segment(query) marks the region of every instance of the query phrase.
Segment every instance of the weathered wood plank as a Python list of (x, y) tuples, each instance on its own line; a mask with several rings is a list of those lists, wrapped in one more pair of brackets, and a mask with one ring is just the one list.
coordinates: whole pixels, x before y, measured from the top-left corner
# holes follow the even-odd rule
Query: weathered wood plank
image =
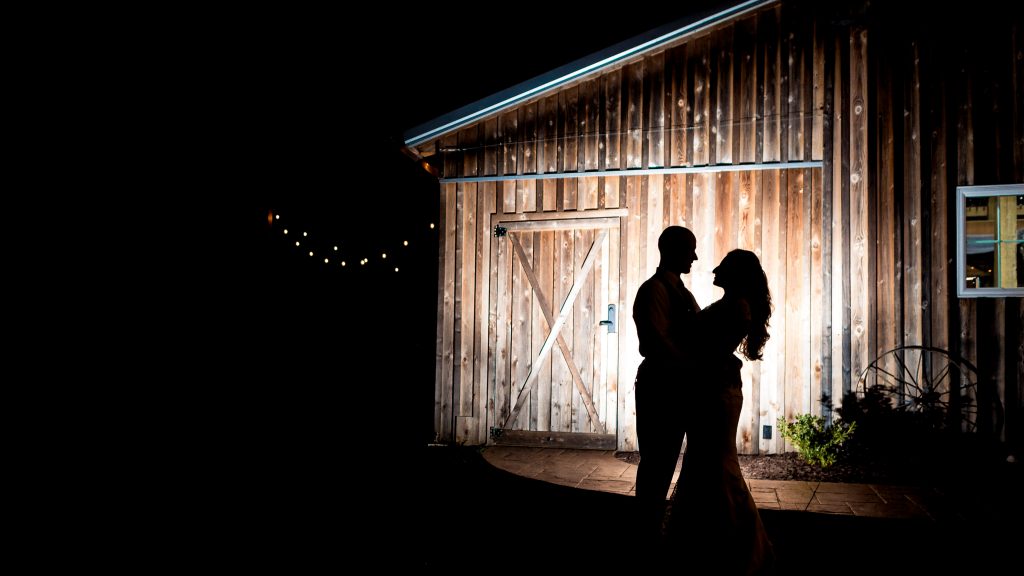
[(665, 52), (662, 51), (645, 58), (645, 76), (647, 80), (644, 87), (649, 94), (649, 98), (644, 121), (647, 131), (644, 167), (664, 167), (665, 147)]
[(529, 406), (531, 396), (527, 387), (527, 380), (533, 369), (533, 363), (536, 356), (532, 341), (534, 330), (532, 323), (533, 293), (523, 268), (532, 264), (533, 238), (532, 232), (525, 232), (520, 235), (520, 240), (523, 245), (524, 257), (519, 251), (513, 251), (514, 263), (512, 267), (512, 323), (512, 388), (510, 400), (511, 411), (507, 423), (501, 427), (523, 430), (530, 430), (530, 410), (522, 410), (522, 405)]
[(677, 225), (686, 226), (684, 218), (684, 209), (683, 204), (685, 181), (685, 175), (681, 174), (671, 174), (664, 177), (665, 187), (665, 225)]
[(581, 164), (585, 170), (597, 170), (599, 166), (599, 140), (600, 126), (599, 122), (600, 106), (600, 87), (595, 78), (583, 82), (580, 86), (581, 105), (586, 128), (583, 132), (583, 147)]
[(625, 102), (625, 124), (627, 131), (624, 144), (626, 157), (626, 168), (637, 168), (642, 167), (644, 112), (643, 107), (644, 61), (641, 60), (626, 66), (623, 72), (624, 91), (627, 98)]
[(786, 160), (804, 160), (804, 112), (806, 107), (805, 88), (809, 90), (811, 86), (805, 59), (805, 20), (795, 13), (789, 13), (787, 21), (787, 41), (783, 42), (788, 45), (788, 63), (786, 67), (786, 91), (784, 95), (784, 106), (788, 106), (788, 115), (786, 128), (787, 136), (782, 145), (787, 149)]
[(824, 147), (828, 141), (824, 128), (826, 116), (823, 112), (827, 95), (827, 88), (826, 71), (830, 60), (826, 40), (829, 36), (821, 22), (815, 21), (814, 30), (813, 65), (814, 73), (813, 105), (811, 111), (813, 119), (811, 143), (812, 149), (810, 159), (815, 160), (823, 160), (825, 153)]
[[(690, 290), (701, 307), (708, 306), (720, 293), (720, 289), (714, 286), (712, 270), (722, 257), (716, 244), (716, 175), (709, 173), (694, 174), (692, 189), (693, 203), (693, 226), (691, 230), (696, 237), (699, 260), (693, 264), (689, 276), (684, 275), (683, 280)], [(656, 247), (657, 235), (649, 240), (652, 246)], [(649, 272), (654, 272), (658, 260), (655, 260)]]
[(577, 210), (579, 203), (579, 178), (570, 178), (563, 181), (564, 183), (563, 199), (565, 212)]
[[(949, 315), (951, 304), (955, 299), (955, 285), (951, 282), (955, 277), (955, 266), (950, 265), (955, 254), (949, 249), (952, 244), (948, 239), (955, 238), (955, 217), (950, 218), (950, 214), (955, 214), (955, 194), (948, 194), (947, 164), (948, 150), (946, 146), (948, 113), (945, 90), (937, 90), (938, 94), (932, 100), (932, 104), (929, 108), (929, 124), (932, 128), (930, 194), (931, 207), (931, 303), (929, 307), (931, 331), (930, 344), (949, 351), (951, 326)], [(939, 86), (946, 85), (945, 67), (935, 65), (936, 78), (932, 81)], [(934, 51), (931, 60), (936, 58)]]
[[(538, 150), (537, 173), (550, 173), (557, 172), (558, 138), (558, 95), (551, 95), (538, 101), (538, 125), (537, 129), (538, 139)], [(552, 203), (554, 195), (554, 182), (552, 182)]]
[(603, 78), (605, 121), (602, 137), (604, 144), (604, 169), (621, 169), (622, 113), (622, 71), (620, 67), (607, 73)]
[(837, 289), (833, 298), (833, 305), (838, 313), (834, 327), (838, 332), (838, 338), (834, 340), (834, 346), (839, 350), (835, 356), (840, 361), (834, 362), (835, 377), (834, 381), (835, 397), (841, 398), (851, 390), (851, 362), (850, 358), (851, 322), (850, 302), (851, 280), (849, 276), (851, 252), (850, 223), (850, 117), (848, 112), (850, 105), (849, 81), (850, 71), (850, 35), (848, 31), (837, 39), (836, 110), (835, 149), (839, 161), (835, 164), (835, 196), (834, 211), (836, 222), (834, 229), (839, 231), (836, 241), (836, 264), (833, 282)]
[[(523, 267), (522, 273), (529, 282), (524, 289), (532, 291), (533, 304), (530, 309), (531, 319), (530, 347), (533, 359), (527, 387), (529, 402), (528, 418), (530, 430), (540, 430), (539, 415), (540, 388), (543, 387), (545, 374), (550, 375), (549, 363), (550, 355), (541, 356), (540, 352), (550, 329), (550, 324), (544, 321), (544, 312), (543, 295), (539, 290), (538, 281), (533, 271), (539, 266), (540, 254), (541, 232), (530, 232), (522, 231), (516, 236), (510, 236), (513, 246), (519, 253)], [(521, 248), (524, 244), (532, 247), (528, 255)], [(521, 241), (516, 239), (530, 237)]]
[[(762, 215), (763, 196), (761, 183), (762, 173), (758, 172), (740, 172), (740, 247), (754, 251), (763, 262)], [(774, 423), (767, 420), (761, 401), (761, 376), (764, 362), (749, 363), (749, 388), (744, 388), (745, 401), (748, 405), (752, 436), (746, 447), (752, 454), (760, 453), (761, 434), (762, 426), (768, 424), (774, 427)]]
[[(557, 314), (557, 303), (552, 302), (550, 296), (553, 292), (554, 278), (554, 231), (535, 232), (534, 273), (535, 277), (533, 285), (535, 292), (535, 301), (533, 322), (536, 327), (546, 327), (535, 333), (535, 336), (547, 337), (547, 332), (551, 329), (550, 322)], [(535, 399), (537, 407), (536, 430), (547, 431), (552, 429), (552, 376), (554, 357), (550, 355), (540, 363), (537, 379)]]
[(756, 161), (755, 152), (757, 101), (759, 47), (757, 43), (757, 17), (748, 17), (737, 21), (735, 33), (736, 69), (739, 100), (735, 110), (737, 115), (733, 137), (738, 148), (735, 154), (735, 161), (742, 163), (751, 163)]
[(733, 147), (734, 129), (738, 105), (734, 72), (734, 25), (729, 25), (714, 33), (714, 41), (717, 45), (717, 57), (713, 64), (715, 68), (712, 105), (713, 115), (712, 142), (715, 150), (709, 155), (711, 163), (720, 164), (731, 164), (733, 160)]
[(618, 431), (617, 409), (619, 392), (619, 355), (620, 335), (623, 329), (622, 324), (631, 320), (623, 317), (620, 299), (620, 283), (622, 278), (620, 263), (620, 236), (619, 227), (609, 230), (607, 253), (608, 262), (607, 271), (607, 303), (615, 305), (615, 314), (614, 319), (616, 327), (616, 332), (604, 334), (606, 345), (605, 357), (606, 361), (605, 394), (605, 406), (602, 416), (607, 431)]
[(870, 319), (870, 306), (869, 295), (872, 288), (864, 282), (870, 279), (871, 258), (867, 246), (870, 208), (868, 204), (868, 122), (867, 31), (859, 28), (851, 36), (850, 61), (850, 214), (851, 284), (856, 282), (856, 289), (851, 289), (851, 373), (858, 376), (871, 359), (867, 332)]
[(475, 176), (479, 174), (479, 167), (483, 163), (483, 159), (479, 144), (479, 133), (480, 125), (477, 125), (458, 131), (458, 144), (462, 157), (462, 170), (461, 174), (464, 176)]
[(536, 212), (538, 204), (537, 199), (537, 180), (516, 180), (517, 212)]
[(570, 433), (549, 431), (545, 432), (513, 430), (503, 430), (499, 437), (495, 441), (495, 445), (512, 446), (527, 446), (551, 448), (616, 450), (616, 434), (598, 434)]
[(493, 419), (490, 425), (494, 427), (501, 427), (507, 419), (511, 409), (512, 389), (513, 385), (511, 359), (512, 355), (511, 344), (514, 300), (512, 290), (512, 272), (513, 260), (508, 240), (495, 241), (497, 268), (495, 272), (495, 294), (494, 307), (496, 320), (494, 377), (495, 381), (495, 405)]
[[(554, 357), (552, 364), (552, 388), (551, 429), (560, 432), (570, 432), (572, 424), (573, 382), (565, 355)], [(560, 307), (567, 297), (574, 281), (574, 235), (572, 230), (563, 229), (554, 231), (556, 246), (553, 254), (554, 264), (553, 304)], [(565, 321), (562, 335), (570, 349), (573, 347), (574, 322), (571, 310)]]
[[(811, 359), (810, 344), (811, 327), (810, 322), (810, 291), (811, 287), (809, 262), (810, 204), (810, 179), (808, 170), (788, 170), (788, 183), (786, 218), (787, 227), (786, 240), (786, 275), (787, 279), (786, 310), (786, 378), (787, 382), (786, 401), (786, 417), (794, 417), (800, 413), (811, 413), (814, 402), (810, 395), (810, 375), (808, 371)], [(815, 405), (815, 413), (819, 413)]]
[(458, 329), (460, 333), (459, 378), (459, 416), (466, 417), (475, 416), (474, 409), (477, 398), (476, 380), (475, 376), (478, 352), (475, 347), (479, 335), (476, 320), (476, 263), (477, 255), (476, 240), (477, 236), (478, 192), (476, 183), (466, 183), (462, 185), (461, 221), (458, 232), (462, 239), (460, 267), (461, 289), (457, 298), (461, 312), (461, 323)]
[(478, 226), (476, 273), (478, 289), (476, 308), (481, 317), (477, 324), (479, 331), (475, 347), (479, 352), (479, 360), (477, 368), (477, 378), (479, 393), (477, 413), (479, 426), (476, 443), (486, 443), (488, 436), (488, 427), (493, 424), (495, 389), (495, 375), (492, 369), (496, 364), (495, 349), (493, 344), (496, 327), (496, 316), (494, 306), (496, 295), (492, 271), (496, 269), (496, 263), (492, 257), (492, 238), (489, 227), (485, 227), (495, 212), (495, 182), (485, 182), (480, 184)]
[(738, 193), (734, 188), (734, 173), (714, 173), (716, 195), (714, 223), (715, 227), (715, 242), (714, 253), (716, 257), (714, 261), (707, 264), (713, 269), (729, 251), (737, 247)]
[[(591, 379), (593, 386), (591, 391), (597, 422), (605, 423), (607, 419), (605, 402), (607, 393), (606, 388), (607, 376), (605, 365), (607, 351), (606, 327), (598, 325), (600, 321), (607, 318), (608, 272), (609, 257), (608, 250), (608, 238), (606, 234), (600, 246), (594, 246), (601, 251), (594, 264), (593, 279), (593, 293), (592, 297), (594, 318), (591, 331), (593, 356), (591, 367), (581, 367), (581, 371), (590, 370), (592, 374)], [(592, 421), (592, 429), (596, 429)]]
[(822, 385), (824, 381), (822, 350), (823, 323), (822, 318), (822, 298), (825, 288), (823, 284), (821, 242), (822, 235), (827, 232), (822, 223), (822, 205), (821, 170), (805, 170), (804, 182), (809, 194), (809, 209), (807, 230), (809, 234), (809, 241), (806, 248), (809, 252), (809, 265), (807, 269), (809, 273), (809, 314), (808, 333), (810, 337), (808, 355), (810, 359), (809, 372), (809, 394), (810, 412), (826, 417), (832, 406), (822, 400)]
[(445, 177), (456, 177), (460, 175), (461, 167), (461, 155), (457, 152), (451, 150), (457, 150), (458, 142), (458, 133), (450, 133), (441, 138), (441, 145), (443, 157), (443, 173)]
[[(916, 43), (910, 45), (905, 62), (910, 78), (904, 87), (904, 177), (903, 220), (901, 224), (903, 231), (903, 262), (902, 271), (904, 308), (903, 343), (907, 345), (923, 345), (922, 306), (922, 232), (922, 223), (921, 122), (919, 56)], [(852, 58), (857, 54), (854, 48)]]
[(580, 96), (578, 86), (573, 86), (562, 91), (564, 96), (563, 123), (563, 148), (560, 160), (564, 172), (573, 172), (578, 171), (579, 139), (580, 119), (578, 113)]
[(689, 107), (687, 80), (687, 45), (683, 44), (669, 50), (670, 57), (666, 65), (670, 69), (672, 81), (670, 102), (671, 114), (670, 160), (668, 165), (675, 166), (681, 166), (686, 164), (688, 160), (687, 149), (689, 118)]
[(455, 423), (454, 438), (457, 442), (465, 440), (459, 435), (462, 429), (458, 425), (458, 418), (461, 414), (462, 401), (461, 396), (464, 392), (461, 383), (465, 372), (463, 352), (464, 341), (462, 332), (463, 328), (462, 317), (464, 313), (463, 294), (464, 279), (463, 275), (464, 259), (465, 227), (465, 184), (456, 184), (455, 226), (455, 262), (456, 270), (454, 294), (453, 373), (452, 387), (453, 395), (453, 419)]
[(501, 173), (504, 175), (516, 174), (519, 151), (520, 134), (519, 133), (519, 121), (518, 110), (514, 109), (499, 116), (499, 129), (502, 140), (501, 145), (501, 158), (502, 162)]
[(498, 136), (498, 117), (493, 117), (484, 121), (483, 125), (482, 156), (482, 166), (481, 164), (482, 175), (491, 176), (497, 175), (498, 159), (498, 152), (500, 144)]
[(626, 200), (625, 204), (629, 211), (628, 216), (622, 218), (623, 226), (623, 238), (620, 248), (622, 256), (619, 263), (626, 281), (620, 293), (622, 297), (622, 312), (620, 316), (623, 320), (624, 337), (620, 340), (620, 365), (629, 372), (624, 372), (624, 376), (631, 379), (626, 392), (618, 395), (618, 420), (620, 424), (622, 437), (618, 448), (624, 450), (637, 450), (635, 422), (635, 381), (636, 369), (641, 359), (639, 353), (635, 327), (632, 319), (633, 299), (640, 284), (647, 277), (641, 278), (640, 263), (642, 259), (641, 245), (642, 241), (642, 230), (641, 223), (643, 210), (640, 198), (639, 177), (624, 177), (625, 181), (621, 187), (625, 193)]
[(579, 197), (577, 210), (585, 210), (590, 211), (598, 208), (598, 177), (594, 176), (590, 177), (584, 177), (580, 179), (579, 186)]
[(892, 100), (883, 96), (892, 92), (892, 69), (888, 62), (881, 61), (877, 77), (879, 98), (877, 98), (879, 110), (876, 136), (879, 160), (876, 166), (879, 190), (877, 207), (875, 216), (877, 233), (875, 239), (875, 247), (877, 267), (875, 288), (876, 318), (874, 329), (876, 335), (871, 357), (879, 357), (884, 353), (897, 347), (900, 339), (896, 303), (899, 288), (898, 282), (902, 275), (897, 263), (898, 253), (896, 243), (896, 208), (895, 204), (896, 184), (895, 180), (896, 152), (893, 122), (897, 121), (892, 108)]
[[(573, 305), (574, 319), (574, 347), (571, 352), (575, 363), (570, 369), (578, 369), (581, 381), (577, 381), (577, 393), (574, 397), (575, 412), (574, 421), (574, 431), (585, 432), (593, 432), (596, 418), (589, 417), (588, 413), (597, 415), (591, 400), (594, 388), (592, 365), (593, 361), (593, 331), (596, 324), (594, 305), (594, 278), (590, 268), (585, 272), (581, 270), (576, 276), (577, 281), (582, 283)], [(592, 268), (597, 259), (594, 230), (577, 230), (575, 234), (575, 262), (585, 263), (589, 255), (593, 255)]]
[(521, 155), (522, 163), (518, 174), (536, 174), (538, 167), (537, 157), (539, 145), (538, 132), (538, 102), (532, 102), (521, 106), (520, 115), (522, 121), (521, 130)]
[(780, 150), (780, 123), (782, 71), (779, 32), (779, 22), (780, 6), (776, 6), (774, 10), (767, 10), (760, 13), (758, 29), (763, 38), (764, 58), (763, 125), (761, 131), (763, 136), (761, 162), (777, 162), (781, 159)]
[(707, 35), (692, 41), (690, 60), (694, 96), (692, 123), (692, 165), (706, 165), (710, 163), (709, 150), (709, 141), (711, 128), (710, 117), (711, 68), (710, 39)]
[(602, 177), (603, 184), (600, 191), (601, 197), (600, 206), (605, 209), (614, 209), (619, 207), (620, 197), (619, 184), (622, 177)]
[[(767, 276), (775, 310), (771, 319), (771, 338), (767, 341), (760, 370), (760, 407), (762, 422), (775, 427), (777, 418), (783, 415), (780, 402), (784, 396), (779, 392), (784, 380), (780, 380), (780, 357), (785, 348), (785, 334), (778, 325), (777, 320), (778, 316), (784, 316), (784, 289), (779, 283), (783, 277), (784, 261), (780, 260), (779, 248), (781, 241), (780, 234), (784, 233), (780, 228), (779, 212), (780, 208), (779, 171), (770, 171), (758, 172), (761, 178), (762, 214), (761, 261)], [(781, 452), (784, 448), (776, 430), (770, 439), (759, 438), (759, 452), (764, 453)]]
[[(834, 188), (835, 148), (833, 140), (835, 80), (835, 41), (830, 28), (824, 28), (822, 36), (823, 82), (824, 88), (821, 112), (822, 124), (822, 213), (821, 217), (823, 230), (821, 240), (822, 272), (822, 355), (823, 361), (821, 391), (823, 396), (836, 408), (840, 408), (842, 399), (833, 395), (834, 340), (833, 333), (834, 324), (833, 295), (834, 288), (833, 263), (834, 256), (833, 245), (834, 231), (833, 200)], [(825, 414), (827, 424), (832, 424), (832, 412)]]
[(541, 210), (545, 212), (555, 212), (557, 209), (557, 202), (558, 198), (557, 193), (558, 182), (554, 180), (542, 180), (537, 182), (537, 188), (540, 199), (539, 205), (541, 206)]
[[(456, 294), (455, 280), (456, 276), (456, 225), (441, 227), (443, 232), (444, 260), (441, 277), (443, 277), (443, 301), (442, 306), (443, 314), (439, 364), (441, 368), (439, 405), (435, 409), (439, 419), (437, 428), (439, 437), (446, 440), (453, 440), (453, 425), (454, 421), (453, 402), (454, 353), (456, 306), (455, 300)], [(444, 204), (441, 224), (457, 222), (457, 193), (455, 184), (443, 184)]]

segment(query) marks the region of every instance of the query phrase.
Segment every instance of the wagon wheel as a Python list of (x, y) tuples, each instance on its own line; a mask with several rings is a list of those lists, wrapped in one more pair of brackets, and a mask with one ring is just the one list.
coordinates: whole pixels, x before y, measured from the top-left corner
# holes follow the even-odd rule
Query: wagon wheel
[(897, 348), (884, 353), (871, 362), (861, 374), (858, 383), (858, 393), (862, 397), (872, 391), (880, 393), (889, 399), (892, 408), (896, 411), (911, 414), (932, 428), (971, 433), (978, 432), (980, 422), (989, 428), (996, 422), (1001, 426), (1001, 413), (984, 415), (979, 412), (979, 392), (988, 406), (999, 401), (993, 397), (984, 398), (986, 391), (979, 387), (977, 370), (973, 364), (940, 348), (912, 345)]

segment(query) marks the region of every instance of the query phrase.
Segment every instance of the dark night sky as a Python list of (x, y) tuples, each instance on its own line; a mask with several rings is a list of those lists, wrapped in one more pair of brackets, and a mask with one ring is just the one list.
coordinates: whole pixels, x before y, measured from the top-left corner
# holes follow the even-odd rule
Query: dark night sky
[[(300, 384), (281, 401), (296, 404), (296, 413), (321, 405), (302, 426), (318, 420), (331, 429), (331, 406), (337, 406), (346, 390), (362, 390), (361, 403), (370, 406), (390, 401), (390, 413), (407, 421), (406, 440), (429, 436), (436, 332), (437, 264), (436, 234), (424, 227), (438, 215), (436, 182), (398, 151), (402, 131), (525, 80), (686, 15), (689, 9), (681, 3), (654, 15), (646, 10), (593, 13), (549, 3), (517, 4), (518, 16), (501, 16), (417, 11), (351, 20), (344, 14), (299, 11), (232, 14), (229, 34), (218, 37), (214, 49), (202, 53), (203, 69), (212, 97), (203, 102), (215, 124), (214, 148), (229, 148), (231, 189), (247, 198), (258, 239), (250, 252), (248, 298), (258, 303), (240, 329), (251, 345), (261, 378)], [(393, 274), (392, 259), (367, 271), (322, 266), (322, 258), (310, 258), (265, 223), (266, 209), (274, 209), (312, 231), (330, 236), (349, 248), (352, 266), (364, 253), (376, 259), (383, 245), (407, 238), (415, 245), (401, 262), (402, 274)], [(378, 428), (382, 424), (367, 414), (365, 425)]]

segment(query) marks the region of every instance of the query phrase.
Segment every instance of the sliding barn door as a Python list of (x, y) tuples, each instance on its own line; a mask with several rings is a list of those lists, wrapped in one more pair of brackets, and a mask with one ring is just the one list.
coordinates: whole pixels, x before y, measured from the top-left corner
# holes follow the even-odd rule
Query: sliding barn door
[(497, 287), (495, 305), (496, 320), (494, 405), (492, 415), (491, 438), (493, 443), (615, 449), (618, 398), (619, 218), (576, 219), (497, 222), (494, 231), (497, 268), (493, 273)]

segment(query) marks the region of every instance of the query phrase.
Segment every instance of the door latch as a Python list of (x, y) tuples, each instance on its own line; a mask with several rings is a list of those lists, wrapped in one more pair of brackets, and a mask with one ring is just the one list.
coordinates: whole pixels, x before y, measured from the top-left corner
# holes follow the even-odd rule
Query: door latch
[(615, 304), (609, 304), (607, 308), (607, 319), (599, 322), (599, 325), (608, 327), (608, 333), (616, 333), (616, 308)]

